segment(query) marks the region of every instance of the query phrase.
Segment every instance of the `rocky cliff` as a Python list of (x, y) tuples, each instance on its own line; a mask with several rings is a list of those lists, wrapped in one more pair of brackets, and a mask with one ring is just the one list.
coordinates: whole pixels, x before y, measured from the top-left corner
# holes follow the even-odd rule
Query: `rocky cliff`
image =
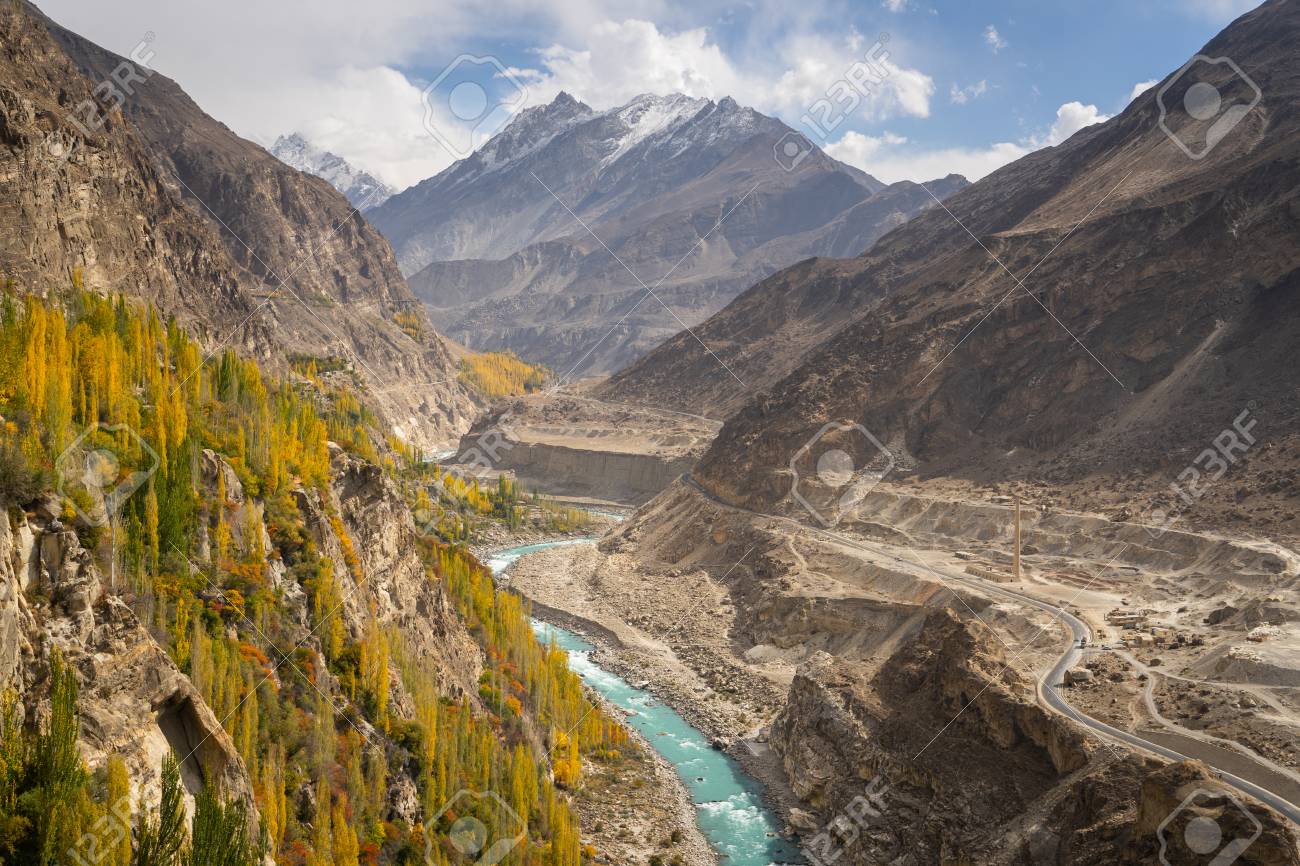
[[(1189, 845), (1188, 823), (1200, 819), (1221, 832), (1220, 848), (1234, 840), (1250, 840), (1233, 861), (1259, 865), (1300, 863), (1293, 829), (1272, 811), (1234, 795), (1206, 767), (1192, 762), (1163, 765), (1088, 747), (1060, 718), (1047, 716), (1015, 694), (1024, 684), (993, 678), (964, 679), (970, 663), (959, 657), (933, 658), (953, 638), (953, 625), (930, 620), (920, 646), (900, 651), (875, 678), (823, 653), (809, 660), (795, 677), (788, 703), (771, 730), (771, 745), (780, 755), (796, 792), (813, 812), (796, 811), (793, 818), (804, 822), (810, 853), (848, 863), (1023, 864), (1142, 864), (1202, 862)], [(928, 745), (932, 730), (914, 723), (921, 704), (936, 698), (954, 724)]]
[(52, 499), (30, 514), (0, 513), (0, 646), (0, 685), (21, 694), (28, 719), (42, 717), (52, 651), (59, 650), (76, 672), (81, 684), (82, 753), (91, 769), (102, 768), (110, 757), (120, 757), (149, 802), (157, 799), (161, 760), (170, 749), (182, 762), (182, 779), (191, 797), (209, 780), (252, 806), (253, 784), (234, 742), (189, 678), (183, 674), (119, 595), (110, 593), (107, 581), (74, 532), (56, 517), (61, 510)]
[(474, 404), (456, 383), (456, 364), (403, 281), (386, 241), (326, 182), (288, 167), (202, 112), (174, 82), (147, 67), (153, 52), (144, 46), (135, 58), (121, 58), (55, 25), (29, 4), (6, 4), (0, 15), (4, 51), (0, 71), (0, 180), (7, 233), (0, 248), (0, 271), (24, 290), (40, 293), (71, 286), (143, 297), (205, 336), (214, 350), (233, 345), (275, 364), (294, 354), (343, 358), (370, 390), (373, 402), (395, 428), (421, 446), (447, 441), (465, 428)]
[[(114, 587), (71, 527), (61, 522), (62, 505), (51, 496), (30, 513), (10, 510), (0, 517), (0, 685), (20, 694), (28, 719), (42, 717), (51, 651), (59, 650), (80, 679), (81, 753), (92, 771), (103, 768), (109, 758), (122, 758), (145, 803), (157, 801), (161, 760), (171, 750), (181, 761), (182, 779), (191, 798), (208, 782), (252, 805), (255, 784), (231, 734), (240, 722), (234, 711), (219, 717), (203, 696), (204, 690), (175, 664), (159, 639), (163, 633), (141, 622), (132, 608), (148, 601), (134, 595), (125, 577)], [(414, 522), (398, 491), (378, 468), (335, 449), (330, 494), (303, 488), (293, 494), (314, 544), (330, 558), (339, 600), (336, 611), (347, 643), (360, 643), (378, 627), (399, 636), (406, 656), (446, 698), (475, 700), (482, 656), (439, 582), (430, 579), (419, 555)], [(382, 751), (401, 754), (385, 733), (368, 724), (344, 685), (321, 663), (326, 637), (308, 591), (280, 558), (268, 561), (268, 579), (279, 601), (277, 617), (288, 628), (287, 651), (268, 641), (256, 625), (243, 621), (244, 636), (272, 657), (255, 692), (268, 682), (277, 690), (303, 687), (302, 670), (310, 670), (313, 687), (353, 729)], [(246, 494), (230, 464), (208, 450), (201, 460), (204, 486), (224, 490), (239, 544), (255, 533), (268, 550), (273, 547), (263, 501)], [(385, 803), (391, 814), (413, 824), (425, 817), (415, 792), (422, 779), (399, 762), (389, 774)], [(395, 669), (387, 685), (395, 717), (414, 719), (417, 703)], [(203, 595), (230, 604), (231, 598), (211, 582)], [(193, 561), (188, 561), (194, 579), (208, 580)], [(199, 551), (214, 543), (204, 529)]]

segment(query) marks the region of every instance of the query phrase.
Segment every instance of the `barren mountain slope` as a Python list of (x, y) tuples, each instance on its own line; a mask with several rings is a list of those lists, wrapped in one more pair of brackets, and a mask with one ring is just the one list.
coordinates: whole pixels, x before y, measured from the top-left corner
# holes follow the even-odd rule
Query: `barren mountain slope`
[[(1078, 482), (1076, 506), (1115, 504), (1104, 497), (1147, 474), (1148, 492), (1169, 482), (1245, 410), (1259, 423), (1245, 469), (1203, 499), (1262, 496), (1258, 517), (1271, 520), (1273, 506), (1296, 493), (1284, 474), (1297, 458), (1296, 343), (1300, 325), (1300, 196), (1299, 72), (1292, 47), (1300, 36), (1300, 5), (1272, 1), (1237, 21), (1203, 50), (1208, 56), (1235, 56), (1266, 96), (1204, 160), (1191, 160), (1157, 127), (1156, 89), (1146, 92), (1118, 117), (1004, 168), (886, 237), (867, 255), (851, 263), (800, 265), (737, 301), (726, 315), (762, 332), (764, 319), (779, 323), (797, 311), (883, 295), (789, 374), (731, 418), (699, 467), (698, 478), (723, 497), (765, 508), (789, 494), (791, 457), (828, 421), (854, 421), (890, 449), (895, 473), (910, 469), (977, 480), (1021, 477), (1054, 484)], [(743, 377), (747, 355), (778, 351), (751, 338), (714, 348)], [(838, 445), (861, 465), (877, 451), (867, 436), (848, 434)], [(677, 367), (657, 373), (663, 382), (685, 378)], [(1230, 95), (1233, 87), (1226, 77), (1213, 80)]]
[[(265, 351), (343, 357), (369, 385), (373, 398), (392, 424), (419, 443), (443, 442), (464, 428), (473, 405), (455, 381), (455, 364), (402, 278), (387, 242), (327, 182), (289, 167), (207, 115), (171, 80), (134, 65), (137, 77), (124, 101), (124, 114), (100, 105), (108, 120), (96, 141), (81, 143), (67, 116), (97, 82), (107, 80), (125, 60), (56, 25), (29, 6), (31, 18), (17, 23), (32, 53), (16, 62), (15, 74), (28, 76), (24, 96), (49, 100), (23, 147), (31, 153), (28, 166), (45, 162), (45, 170), (65, 176), (51, 181), (57, 188), (83, 175), (98, 189), (117, 183), (134, 187), (137, 173), (151, 179), (150, 188), (130, 195), (130, 206), (148, 211), (163, 210), (178, 226), (174, 243), (187, 245), (186, 233), (221, 245), (189, 258), (223, 274), (229, 300), (215, 307), (188, 298), (181, 310), (180, 292), (193, 293), (213, 279), (182, 278), (180, 288), (156, 290), (153, 299), (175, 315), (204, 312), (202, 319), (220, 340), (238, 340), (246, 332), (266, 334), (273, 346), (252, 341)], [(59, 166), (35, 137), (48, 125), (62, 130), (75, 144), (71, 159)], [(87, 261), (87, 286), (136, 294), (147, 281), (92, 270)], [(103, 214), (113, 231), (137, 221), (134, 216)], [(53, 42), (33, 29), (35, 21), (49, 29)], [(147, 212), (142, 219), (147, 232), (158, 219)], [(194, 272), (195, 263), (162, 266)], [(28, 174), (12, 178), (22, 186), (35, 178)], [(122, 194), (106, 189), (98, 194), (109, 200)], [(97, 201), (85, 216), (98, 221)], [(120, 161), (134, 169), (111, 167)], [(147, 245), (135, 256), (153, 252)]]
[[(864, 259), (815, 258), (794, 264), (757, 283), (708, 319), (676, 334), (596, 388), (595, 393), (603, 399), (688, 411), (723, 420), (755, 394), (781, 379), (837, 331), (873, 305), (885, 289), (881, 281), (861, 279)], [(824, 239), (834, 239), (828, 250), (803, 249), (805, 256), (846, 256), (860, 254), (904, 220), (879, 219), (880, 213), (909, 211), (918, 214), (968, 185), (959, 175), (923, 184), (904, 182), (894, 184), (847, 212)], [(868, 217), (869, 231), (861, 231), (862, 217)], [(890, 202), (906, 199), (907, 204), (896, 209)]]
[[(935, 202), (914, 184), (886, 185), (815, 150), (789, 172), (774, 157), (774, 145), (792, 132), (778, 121), (725, 99), (717, 103), (678, 95), (638, 97), (622, 107), (599, 113), (563, 94), (551, 104), (526, 110), (480, 151), (374, 210), (372, 217), (394, 243), (415, 291), (428, 305), (440, 329), (474, 348), (509, 348), (561, 370), (606, 371), (619, 366), (678, 330), (711, 314), (743, 287), (783, 266), (811, 255), (860, 252), (881, 234)], [(965, 183), (954, 177), (943, 184), (952, 190)]]
[(69, 119), (71, 111), (91, 99), (92, 83), (84, 79), (30, 10), (4, 3), (0, 8), (0, 215), (6, 230), (0, 236), (0, 273), (22, 289), (42, 293), (80, 282), (93, 289), (128, 291), (160, 305), (184, 319), (235, 324), (249, 319), (239, 341), (249, 347), (264, 347), (270, 338), (266, 322), (249, 318), (256, 305), (240, 283), (246, 277), (229, 258), (215, 232), (180, 203), (119, 113), (105, 113), (103, 126), (87, 139)]

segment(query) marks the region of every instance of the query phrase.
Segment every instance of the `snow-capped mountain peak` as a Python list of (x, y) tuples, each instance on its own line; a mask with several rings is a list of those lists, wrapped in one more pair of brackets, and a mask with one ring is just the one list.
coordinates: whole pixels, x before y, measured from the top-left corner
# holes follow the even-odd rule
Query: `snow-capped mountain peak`
[(280, 136), (270, 150), (273, 155), (291, 167), (322, 178), (344, 194), (353, 205), (363, 212), (382, 204), (396, 191), (374, 176), (351, 165), (343, 158), (331, 152), (318, 148), (299, 133)]
[(612, 148), (602, 163), (607, 165), (619, 159), (637, 145), (649, 138), (671, 132), (700, 113), (705, 108), (712, 104), (708, 99), (693, 98), (680, 94), (662, 96), (644, 94), (635, 98), (625, 105), (610, 110), (607, 114), (618, 118), (626, 128), (624, 134), (610, 140)]

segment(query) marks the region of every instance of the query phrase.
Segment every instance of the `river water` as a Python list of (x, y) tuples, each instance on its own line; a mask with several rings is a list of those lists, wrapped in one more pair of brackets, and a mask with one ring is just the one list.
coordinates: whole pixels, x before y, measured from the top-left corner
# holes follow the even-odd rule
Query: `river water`
[[(763, 804), (761, 786), (725, 754), (712, 748), (706, 737), (672, 709), (658, 701), (652, 694), (597, 666), (590, 657), (595, 647), (572, 632), (534, 619), (534, 630), (545, 641), (554, 637), (558, 645), (569, 653), (569, 665), (584, 678), (586, 684), (604, 696), (609, 702), (631, 713), (627, 721), (674, 767), (689, 792), (696, 809), (697, 824), (724, 864), (731, 866), (769, 866), (802, 862), (796, 847), (778, 835), (778, 819)], [(591, 543), (587, 540), (567, 540), (514, 547), (493, 554), (487, 561), (494, 574), (499, 574), (525, 554), (565, 544)]]

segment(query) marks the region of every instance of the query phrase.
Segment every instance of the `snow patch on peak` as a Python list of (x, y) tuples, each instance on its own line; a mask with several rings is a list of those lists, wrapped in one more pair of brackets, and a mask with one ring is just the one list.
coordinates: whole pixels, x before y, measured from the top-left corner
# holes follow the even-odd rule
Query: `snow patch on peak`
[(608, 165), (616, 161), (643, 141), (662, 132), (671, 131), (697, 115), (704, 108), (712, 105), (711, 101), (703, 98), (693, 98), (680, 94), (664, 96), (645, 94), (635, 98), (625, 105), (610, 110), (607, 114), (617, 117), (625, 127), (625, 132), (617, 138), (610, 141), (611, 150), (602, 161), (602, 165)]
[(378, 206), (394, 194), (395, 190), (374, 176), (353, 166), (340, 156), (317, 147), (299, 133), (295, 132), (288, 135), (280, 135), (270, 149), (270, 153), (282, 162), (295, 169), (320, 177), (341, 193), (358, 209), (364, 211)]
[(501, 131), (482, 146), (476, 153), (463, 162), (467, 169), (456, 182), (493, 171), (543, 147), (557, 136), (595, 115), (593, 109), (563, 91), (551, 103), (529, 107), (519, 111)]

